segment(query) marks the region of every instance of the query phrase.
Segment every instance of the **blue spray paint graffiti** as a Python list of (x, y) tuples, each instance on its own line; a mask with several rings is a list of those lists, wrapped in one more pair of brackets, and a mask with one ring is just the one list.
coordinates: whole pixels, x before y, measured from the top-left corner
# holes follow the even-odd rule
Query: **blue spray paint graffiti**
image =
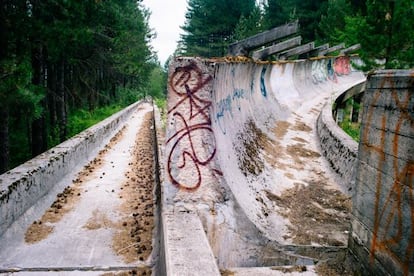
[(216, 107), (217, 105), (217, 109), (215, 121), (218, 123), (224, 134), (227, 132), (222, 124), (222, 119), (225, 115), (226, 111), (232, 118), (233, 116), (233, 106), (237, 108), (238, 111), (242, 110), (241, 109), (241, 104), (240, 100), (249, 96), (247, 91), (241, 88), (237, 88), (233, 91), (233, 95), (229, 95), (225, 98), (217, 102)]
[[(223, 134), (226, 134), (226, 127), (223, 120), (227, 113), (230, 118), (234, 117), (233, 111), (237, 108), (238, 111), (241, 111), (242, 105), (241, 106), (242, 100), (250, 100), (254, 92), (258, 90), (255, 86), (255, 78), (250, 82), (250, 86), (246, 89), (242, 88), (234, 88), (233, 93), (222, 99), (216, 102), (216, 108), (215, 121), (222, 131)], [(261, 71), (260, 78), (260, 90), (263, 97), (267, 98), (267, 93), (265, 81), (265, 78), (268, 67), (264, 66)], [(234, 68), (232, 68), (231, 73), (233, 76), (232, 80), (234, 80), (236, 73)], [(234, 83), (232, 83), (232, 87), (235, 87)]]
[(264, 97), (267, 97), (267, 93), (265, 83), (265, 76), (267, 68), (265, 67), (264, 66), (261, 72), (260, 83), (260, 88), (261, 92)]

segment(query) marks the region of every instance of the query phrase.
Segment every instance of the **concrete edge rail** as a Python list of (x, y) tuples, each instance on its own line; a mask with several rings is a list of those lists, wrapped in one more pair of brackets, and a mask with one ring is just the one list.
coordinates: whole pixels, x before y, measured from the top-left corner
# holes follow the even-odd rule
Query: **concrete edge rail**
[(317, 119), (316, 127), (320, 143), (321, 151), (323, 155), (329, 163), (336, 175), (340, 185), (345, 193), (351, 195), (355, 182), (354, 177), (358, 154), (358, 143), (355, 141), (340, 128), (334, 120), (332, 114), (332, 103), (342, 95), (351, 91), (352, 90), (358, 90), (360, 91), (365, 89), (365, 81), (360, 83), (345, 91), (336, 96), (332, 102), (328, 102), (323, 108)]
[(154, 233), (154, 237), (156, 234), (156, 242), (153, 246), (153, 251), (157, 252), (155, 264), (153, 271), (153, 275), (166, 275), (165, 252), (164, 232), (163, 225), (164, 218), (162, 217), (163, 209), (163, 197), (162, 184), (164, 180), (164, 173), (163, 162), (159, 162), (163, 159), (163, 149), (164, 141), (163, 136), (164, 130), (161, 113), (157, 106), (153, 104), (153, 111), (154, 145), (155, 179), (156, 185), (155, 189), (156, 201), (156, 228)]
[(175, 207), (174, 204), (168, 203), (165, 197), (166, 176), (163, 162), (159, 162), (165, 158), (164, 146), (164, 131), (160, 117), (158, 112), (155, 112), (155, 120), (158, 152), (158, 175), (161, 191), (161, 199), (158, 203), (158, 210), (162, 213), (159, 214), (158, 231), (160, 243), (159, 247), (160, 249), (159, 257), (155, 270), (160, 275), (220, 275), (219, 269), (201, 221), (199, 215), (195, 212), (188, 211), (185, 207), (181, 206)]
[(142, 101), (133, 104), (95, 125), (89, 128), (70, 139), (54, 147), (19, 166), (1, 175), (0, 176), (0, 237), (9, 228), (14, 221), (51, 190), (57, 182), (65, 176), (76, 171), (95, 157), (98, 152), (120, 128), (122, 124), (142, 102)]

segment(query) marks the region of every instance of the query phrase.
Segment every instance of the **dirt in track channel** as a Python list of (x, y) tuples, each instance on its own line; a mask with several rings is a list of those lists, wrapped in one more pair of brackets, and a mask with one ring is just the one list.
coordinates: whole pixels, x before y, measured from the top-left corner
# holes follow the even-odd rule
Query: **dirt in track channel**
[(125, 125), (110, 141), (89, 164), (85, 165), (75, 178), (67, 183), (51, 205), (44, 213), (37, 216), (21, 236), (17, 235), (14, 241), (8, 241), (9, 246), (1, 249), (0, 256), (2, 260), (1, 268), (13, 267), (28, 268), (79, 268), (83, 271), (85, 267), (114, 267), (116, 272), (95, 271), (90, 275), (151, 275), (152, 259), (154, 219), (154, 168), (152, 122), (152, 107), (148, 104), (142, 104), (127, 121)]

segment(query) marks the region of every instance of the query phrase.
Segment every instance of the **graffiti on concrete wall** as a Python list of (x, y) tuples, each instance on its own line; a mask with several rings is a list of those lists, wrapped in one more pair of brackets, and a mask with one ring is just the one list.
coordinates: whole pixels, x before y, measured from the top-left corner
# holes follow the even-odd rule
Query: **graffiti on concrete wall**
[(350, 74), (351, 70), (350, 58), (346, 56), (342, 56), (334, 59), (324, 59), (316, 60), (312, 62), (311, 72), (312, 76), (312, 80), (315, 84), (329, 80), (336, 82), (337, 80), (337, 76)]
[(226, 131), (224, 123), (224, 117), (227, 112), (232, 118), (233, 116), (233, 111), (234, 107), (237, 111), (241, 111), (241, 99), (246, 99), (250, 98), (251, 93), (241, 88), (234, 88), (233, 93), (222, 99), (217, 102), (216, 105), (217, 110), (215, 115), (215, 119), (223, 133), (224, 134), (226, 134)]
[[(215, 120), (224, 135), (227, 131), (226, 129), (224, 117), (227, 115), (231, 118), (235, 118), (236, 114), (234, 114), (234, 111), (241, 112), (242, 106), (242, 100), (250, 101), (255, 93), (255, 79), (253, 78), (249, 84), (248, 90), (244, 88), (236, 86), (239, 84), (232, 83), (229, 89), (233, 89), (232, 93), (230, 93), (225, 97), (218, 100), (215, 104), (216, 109)], [(267, 98), (268, 94), (266, 86), (266, 75), (268, 67), (264, 66), (261, 71), (260, 76), (260, 92), (263, 98)], [(236, 73), (233, 67), (231, 71), (232, 75), (232, 80), (237, 79)]]
[[(202, 70), (193, 61), (183, 67), (177, 67), (170, 77), (169, 81), (170, 93), (176, 100), (173, 105), (168, 111), (169, 120), (175, 125), (175, 131), (171, 136), (167, 138), (166, 143), (170, 149), (167, 153), (167, 172), (172, 184), (183, 190), (190, 191), (194, 191), (200, 187), (203, 177), (202, 168), (207, 167), (214, 157), (216, 152), (216, 147), (209, 113), (211, 102), (206, 95), (211, 91), (206, 92), (202, 89), (208, 86), (212, 79), (210, 75), (203, 74)], [(219, 170), (212, 169), (214, 173), (221, 174)]]
[(312, 64), (311, 73), (312, 71), (312, 79), (313, 83), (317, 84), (317, 83), (326, 81), (327, 79), (328, 72), (327, 69), (327, 61), (324, 59), (320, 60), (315, 60)]
[(337, 58), (336, 57), (334, 64), (334, 70), (337, 75), (347, 75), (351, 72), (350, 59), (348, 56), (342, 56)]
[[(375, 166), (378, 171), (376, 177), (375, 190), (375, 211), (373, 235), (370, 247), (370, 255), (372, 263), (377, 254), (391, 258), (394, 262), (398, 264), (405, 275), (409, 275), (409, 269), (413, 264), (414, 250), (414, 161), (409, 158), (403, 158), (399, 157), (404, 146), (401, 140), (400, 132), (403, 126), (413, 126), (414, 121), (413, 114), (409, 112), (409, 104), (412, 94), (407, 93), (401, 97), (395, 89), (391, 94), (391, 98), (396, 109), (400, 111), (399, 116), (394, 116), (398, 119), (390, 126), (390, 112), (386, 112), (380, 115), (380, 119), (373, 119), (374, 113), (379, 111), (374, 109), (382, 93), (376, 93), (370, 106), (367, 112), (367, 124), (362, 135), (362, 143), (364, 149), (377, 157), (378, 162)], [(381, 131), (381, 135), (375, 139), (369, 139), (370, 133), (373, 129), (378, 128), (384, 130), (393, 127), (387, 131)], [(383, 172), (390, 171), (390, 165), (392, 173), (392, 180), (387, 179)], [(392, 150), (392, 154), (383, 152), (386, 147)], [(381, 124), (375, 128), (374, 124)]]
[(267, 97), (267, 91), (265, 82), (265, 78), (267, 69), (267, 67), (263, 67), (261, 72), (260, 81), (260, 88), (261, 94), (265, 97)]

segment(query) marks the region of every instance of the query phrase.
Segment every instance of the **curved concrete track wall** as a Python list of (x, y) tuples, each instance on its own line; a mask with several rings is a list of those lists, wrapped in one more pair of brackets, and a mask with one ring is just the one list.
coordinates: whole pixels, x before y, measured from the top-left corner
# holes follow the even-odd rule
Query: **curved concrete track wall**
[(43, 196), (48, 193), (58, 181), (68, 174), (74, 174), (77, 168), (79, 168), (95, 157), (100, 147), (106, 144), (113, 135), (122, 125), (125, 119), (128, 118), (141, 102), (138, 102), (101, 122), (33, 159), (9, 171), (1, 176), (0, 187), (0, 235), (22, 214)]
[[(276, 230), (287, 226), (279, 223), (285, 219), (266, 212), (263, 207), (263, 203), (258, 198), (267, 199), (266, 193), (280, 194), (283, 190), (294, 187), (294, 183), (305, 177), (306, 169), (301, 162), (291, 164), (289, 154), (282, 160), (273, 160), (267, 157), (262, 158), (261, 154), (274, 155), (273, 159), (284, 153), (282, 148), (297, 145), (297, 143), (289, 145), (288, 140), (298, 137), (304, 139), (307, 131), (296, 131), (293, 129), (309, 128), (309, 139), (315, 139), (313, 131), (315, 123), (315, 116), (320, 109), (320, 105), (337, 94), (365, 78), (360, 72), (351, 72), (349, 61), (345, 58), (327, 59), (271, 65), (241, 64), (218, 64), (216, 73), (212, 112), (215, 119), (212, 124), (217, 142), (218, 148), (218, 159), (226, 182), (250, 219), (269, 238), (283, 243), (282, 234)], [(257, 139), (264, 139), (261, 135), (266, 136), (272, 140), (271, 144), (262, 146), (265, 152), (257, 154), (248, 147), (255, 147)], [(283, 124), (277, 122), (286, 122), (287, 128), (283, 129)], [(286, 132), (283, 137), (277, 131)], [(284, 137), (291, 133), (292, 137)], [(223, 102), (225, 107), (223, 116)], [(310, 156), (314, 153), (309, 151)]]
[[(317, 131), (320, 141), (322, 153), (326, 158), (337, 175), (337, 179), (343, 188), (342, 190), (348, 194), (351, 195), (354, 185), (355, 170), (357, 161), (358, 149), (358, 143), (355, 141), (340, 128), (334, 120), (332, 116), (332, 106), (333, 102), (326, 103), (317, 119)], [(356, 91), (359, 93), (365, 89), (365, 81), (363, 81), (343, 93), (357, 94), (351, 91)]]
[[(352, 69), (349, 56), (271, 64), (178, 58), (170, 65), (169, 82), (168, 116), (165, 154), (166, 180), (164, 184), (164, 202), (170, 218), (177, 212), (183, 212), (202, 222), (198, 239), (207, 239), (219, 267), (278, 265), (284, 259), (296, 263), (307, 263), (306, 259), (288, 256), (283, 251), (275, 260), (275, 252), (290, 245), (301, 244), (291, 229), (298, 227), (284, 212), (290, 212), (293, 207), (282, 204), (285, 193), (291, 191), (296, 197), (306, 193), (304, 189), (311, 187), (310, 183), (320, 183), (324, 186), (339, 189), (334, 180), (328, 164), (319, 153), (320, 149), (315, 127), (317, 118), (324, 104), (342, 92), (365, 80), (365, 75)], [(339, 244), (346, 244), (347, 236), (343, 230), (327, 228)], [(183, 225), (178, 231), (184, 236), (191, 236), (198, 232)], [(173, 262), (190, 264), (178, 256)], [(167, 256), (170, 239), (166, 234), (165, 239)], [(314, 244), (329, 245), (328, 241), (321, 239)], [(331, 234), (319, 232), (320, 237)], [(323, 192), (330, 192), (324, 187)]]

